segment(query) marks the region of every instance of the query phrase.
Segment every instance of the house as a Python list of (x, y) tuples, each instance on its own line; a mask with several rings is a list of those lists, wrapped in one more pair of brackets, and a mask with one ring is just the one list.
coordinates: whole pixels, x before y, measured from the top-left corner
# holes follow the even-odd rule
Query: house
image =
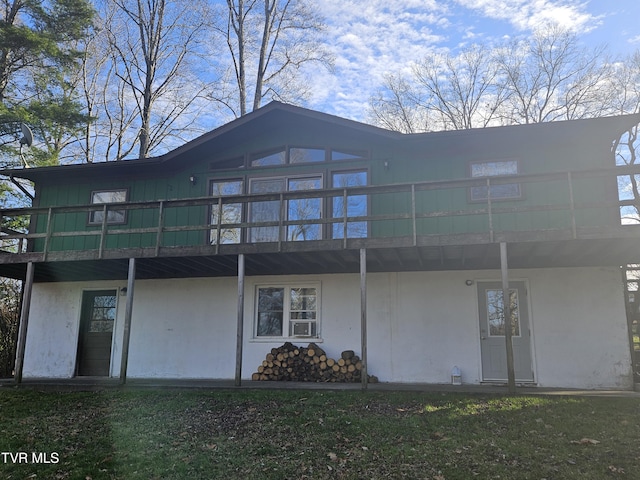
[(502, 383), (564, 388), (633, 389), (632, 352), (621, 266), (638, 262), (640, 228), (621, 224), (617, 177), (639, 172), (633, 167), (616, 167), (611, 143), (640, 119), (637, 115), (538, 124), (405, 135), (311, 110), (274, 102), (157, 158), (116, 162), (7, 170), (2, 175), (35, 182), (33, 207), (0, 211), (3, 220), (21, 216), (29, 222), (28, 234), (3, 229), (0, 275), (26, 280), (15, 379), (67, 379), (84, 376), (129, 379), (233, 379), (238, 383), (248, 380), (270, 350), (288, 341), (298, 344), (317, 343), (333, 358), (348, 348), (357, 351), (367, 372), (386, 382), (449, 384), (453, 366), (460, 368), (463, 384)]

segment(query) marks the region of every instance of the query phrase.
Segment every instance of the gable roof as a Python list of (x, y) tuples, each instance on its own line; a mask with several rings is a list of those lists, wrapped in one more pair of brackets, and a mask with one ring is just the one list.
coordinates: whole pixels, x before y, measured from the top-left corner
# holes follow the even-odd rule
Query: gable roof
[(597, 138), (612, 140), (626, 129), (640, 122), (640, 114), (615, 116), (576, 120), (462, 130), (457, 130), (411, 134), (404, 134), (314, 110), (273, 101), (269, 104), (200, 136), (171, 151), (159, 156), (147, 158), (86, 164), (74, 164), (57, 166), (0, 170), (0, 175), (28, 179), (38, 183), (74, 178), (85, 179), (100, 177), (141, 176), (148, 175), (150, 171), (168, 173), (188, 167), (190, 162), (201, 160), (203, 156), (210, 156), (212, 151), (220, 151), (259, 133), (301, 125), (315, 130), (330, 129), (349, 131), (354, 135), (370, 139), (377, 139), (414, 145), (422, 143), (438, 148), (455, 148), (466, 142), (473, 144), (488, 145), (508, 139), (512, 142), (544, 136), (545, 140), (551, 142), (555, 139), (566, 142), (568, 137)]
[(219, 127), (192, 140), (177, 148), (159, 156), (146, 158), (84, 164), (74, 164), (43, 167), (0, 170), (0, 174), (13, 177), (28, 179), (37, 183), (46, 179), (78, 177), (85, 178), (106, 175), (143, 175), (151, 170), (168, 172), (185, 168), (192, 159), (201, 159), (203, 155), (210, 155), (211, 151), (221, 150), (256, 134), (293, 126), (307, 125), (311, 128), (318, 129), (329, 127), (352, 131), (354, 135), (392, 139), (400, 138), (401, 134), (371, 125), (316, 111), (274, 101), (269, 104)]

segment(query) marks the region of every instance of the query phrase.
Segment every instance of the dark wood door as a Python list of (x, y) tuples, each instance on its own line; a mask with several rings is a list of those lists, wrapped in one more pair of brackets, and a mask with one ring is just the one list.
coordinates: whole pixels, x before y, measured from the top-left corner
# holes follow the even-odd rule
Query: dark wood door
[(116, 313), (117, 295), (116, 290), (106, 290), (102, 291), (84, 291), (83, 295), (77, 365), (77, 376), (108, 376), (110, 369), (111, 346)]

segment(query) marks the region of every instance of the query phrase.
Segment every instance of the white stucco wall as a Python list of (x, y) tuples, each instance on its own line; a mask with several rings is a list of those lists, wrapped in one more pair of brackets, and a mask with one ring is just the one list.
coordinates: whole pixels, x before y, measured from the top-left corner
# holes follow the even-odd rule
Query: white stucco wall
[[(81, 303), (83, 290), (110, 289), (117, 289), (122, 286), (122, 282), (92, 282), (90, 283), (56, 283), (34, 284), (32, 295), (31, 310), (28, 327), (23, 372), (23, 378), (69, 378), (74, 376), (75, 372)], [(119, 374), (125, 297), (118, 296), (117, 314), (112, 351), (111, 371)]]
[[(466, 286), (465, 281), (499, 280), (499, 272), (485, 271), (461, 272), (422, 272), (368, 274), (368, 335), (369, 373), (377, 375), (382, 382), (449, 383), (451, 369), (455, 364), (462, 370), (464, 383), (478, 384), (482, 379), (476, 285)], [(512, 280), (524, 280), (528, 288), (530, 321), (532, 333), (532, 365), (537, 385), (547, 387), (606, 388), (633, 388), (621, 276), (618, 268), (521, 269), (510, 272)], [(202, 279), (149, 280), (136, 282), (129, 354), (128, 377), (133, 378), (190, 378), (229, 379), (234, 377), (235, 366), (237, 282), (235, 278), (206, 278)], [(93, 282), (84, 283), (36, 284), (34, 288), (23, 377), (69, 378), (74, 375), (82, 289), (122, 288), (123, 282)], [(318, 283), (321, 289), (321, 342), (328, 355), (335, 358), (345, 349), (353, 349), (360, 355), (360, 302), (359, 275), (339, 275), (251, 277), (246, 278), (243, 362), (243, 376), (248, 379), (272, 347), (281, 345), (283, 340), (266, 341), (253, 338), (256, 285), (291, 283)], [(120, 295), (111, 368), (113, 377), (119, 374), (125, 297)], [(299, 339), (291, 341), (302, 346), (309, 340)]]

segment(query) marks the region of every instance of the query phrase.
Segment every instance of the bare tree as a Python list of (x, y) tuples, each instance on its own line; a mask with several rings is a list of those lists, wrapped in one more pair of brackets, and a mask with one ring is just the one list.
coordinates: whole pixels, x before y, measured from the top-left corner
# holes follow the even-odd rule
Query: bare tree
[[(184, 140), (184, 134), (189, 131), (196, 117), (195, 113), (205, 90), (205, 85), (194, 72), (194, 66), (198, 64), (200, 36), (206, 23), (200, 7), (192, 2), (170, 2), (166, 0), (105, 0), (102, 13), (103, 29), (108, 43), (110, 58), (104, 68), (102, 114), (107, 126), (105, 133), (109, 139), (106, 150), (109, 158), (121, 159), (130, 154), (137, 147), (137, 157), (143, 158), (162, 145), (166, 148), (172, 146), (167, 144), (172, 137)], [(135, 129), (135, 136), (131, 135), (131, 129)]]
[[(623, 114), (640, 113), (640, 50), (615, 63), (612, 67), (612, 74), (609, 78), (608, 87), (614, 93), (613, 97), (614, 101), (611, 105), (611, 113)], [(621, 216), (623, 223), (640, 223), (640, 175), (622, 175), (618, 177), (619, 199), (631, 201), (631, 205), (621, 207)], [(623, 133), (619, 139), (613, 144), (612, 149), (615, 155), (617, 165), (640, 165), (640, 155), (639, 126), (636, 124)]]
[(497, 120), (499, 109), (505, 100), (505, 88), (498, 80), (498, 66), (494, 59), (491, 51), (482, 45), (472, 45), (462, 50), (456, 55), (449, 53), (432, 53), (413, 65), (411, 79), (402, 78), (398, 76), (388, 76), (385, 86), (371, 102), (370, 114), (377, 123), (392, 129), (411, 133), (432, 130), (464, 129), (488, 126)]
[(385, 78), (385, 86), (379, 89), (370, 100), (369, 118), (372, 123), (394, 131), (405, 133), (416, 133), (430, 130), (429, 111), (417, 97), (412, 84), (400, 75), (389, 74)]
[(591, 50), (582, 47), (576, 34), (554, 25), (549, 25), (534, 34), (531, 39), (513, 41), (498, 49), (495, 56), (500, 74), (500, 79), (508, 95), (502, 113), (507, 124), (534, 123), (558, 120), (565, 120), (598, 116), (606, 111), (607, 104), (605, 82), (608, 72), (605, 47), (601, 47)]
[[(221, 36), (229, 52), (233, 81), (236, 87), (235, 92), (228, 95), (217, 95), (217, 101), (223, 104), (237, 117), (259, 108), (264, 98), (269, 97), (294, 102), (302, 100), (308, 95), (307, 83), (303, 81), (303, 67), (311, 62), (326, 67), (331, 65), (330, 57), (322, 46), (320, 35), (324, 28), (323, 20), (306, 0), (227, 0), (225, 12), (212, 16), (219, 19), (213, 23), (213, 30)], [(221, 87), (223, 91), (231, 92), (228, 88)]]
[(430, 110), (437, 120), (438, 126), (442, 129), (465, 129), (488, 126), (496, 117), (496, 113), (505, 99), (505, 88), (498, 80), (498, 68), (492, 57), (491, 51), (481, 45), (473, 45), (462, 50), (457, 56), (437, 54), (429, 55), (414, 67), (414, 75), (419, 89), (423, 92), (421, 101), (425, 109)]
[[(407, 78), (389, 77), (383, 95), (371, 100), (371, 117), (378, 123), (393, 128), (396, 124), (403, 131), (444, 130), (484, 127), (493, 125), (531, 123), (598, 116), (608, 111), (612, 102), (611, 91), (607, 80), (610, 75), (610, 63), (606, 57), (604, 47), (591, 50), (581, 47), (578, 36), (551, 24), (535, 33), (531, 38), (517, 39), (493, 48), (477, 45), (465, 48), (456, 55), (434, 53), (415, 64), (411, 75)], [(430, 120), (427, 125), (424, 121), (425, 115)]]

